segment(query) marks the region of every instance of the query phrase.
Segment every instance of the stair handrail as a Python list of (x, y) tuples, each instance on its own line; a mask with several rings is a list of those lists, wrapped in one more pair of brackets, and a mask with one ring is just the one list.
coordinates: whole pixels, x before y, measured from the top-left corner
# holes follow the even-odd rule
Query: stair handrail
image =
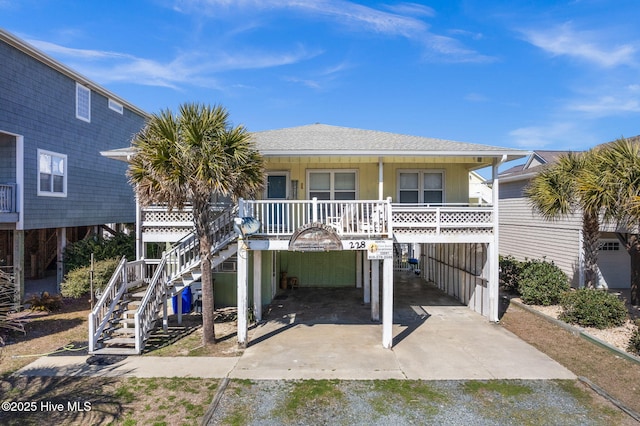
[(97, 350), (96, 345), (106, 326), (109, 322), (116, 307), (120, 301), (123, 295), (132, 283), (139, 282), (144, 279), (144, 259), (138, 260), (131, 262), (127, 262), (126, 257), (123, 256), (117, 266), (112, 276), (88, 317), (89, 335), (89, 351)]
[[(180, 242), (168, 251), (164, 253), (135, 314), (135, 335), (136, 353), (141, 353), (148, 337), (155, 324), (157, 317), (157, 311), (162, 303), (165, 317), (166, 319), (167, 299), (170, 292), (170, 287), (173, 280), (196, 267), (200, 262), (200, 245), (196, 233), (192, 232), (180, 240)], [(233, 229), (233, 220), (238, 210), (235, 205), (226, 209), (214, 219), (211, 227), (212, 237), (212, 251), (218, 250), (235, 236)], [(163, 325), (166, 329), (166, 320)]]
[[(147, 339), (157, 320), (157, 312), (160, 305), (164, 305), (165, 317), (166, 315), (166, 309), (167, 297), (166, 290), (168, 279), (167, 257), (164, 253), (144, 295), (134, 315), (135, 333), (135, 350), (137, 354), (140, 354), (144, 348)], [(164, 325), (166, 330), (166, 322)]]

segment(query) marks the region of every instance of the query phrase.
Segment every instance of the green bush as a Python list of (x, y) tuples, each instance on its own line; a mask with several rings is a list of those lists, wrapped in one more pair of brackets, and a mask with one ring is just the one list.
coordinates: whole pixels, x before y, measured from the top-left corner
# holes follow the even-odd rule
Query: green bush
[(545, 260), (533, 260), (528, 262), (523, 266), (518, 284), (518, 290), (521, 296), (522, 301), (526, 304), (550, 306), (558, 303), (562, 294), (570, 288), (568, 279), (564, 272), (552, 262), (548, 262)]
[(524, 263), (517, 260), (512, 256), (508, 255), (509, 256), (499, 256), (499, 286), (505, 291), (512, 293), (518, 293), (518, 284)]
[[(85, 266), (70, 271), (65, 277), (65, 279), (61, 286), (62, 294), (65, 297), (79, 298), (86, 294), (90, 291), (90, 266)], [(93, 284), (94, 290), (101, 290), (106, 287), (114, 272), (119, 262), (119, 259), (108, 259), (94, 262), (94, 269)]]
[(600, 290), (585, 288), (565, 293), (561, 299), (561, 305), (563, 310), (559, 317), (563, 321), (585, 327), (595, 327), (599, 329), (603, 329), (623, 325), (627, 317), (628, 313), (624, 303), (616, 295)]
[(638, 355), (640, 355), (640, 320), (636, 320), (635, 324), (635, 328), (630, 339), (627, 349), (628, 352)]
[(91, 258), (91, 254), (94, 253), (94, 261), (125, 257), (130, 260), (135, 259), (135, 235), (131, 235), (119, 233), (109, 238), (98, 238), (94, 236), (67, 245), (63, 254), (66, 272), (68, 272), (81, 267), (90, 266)]

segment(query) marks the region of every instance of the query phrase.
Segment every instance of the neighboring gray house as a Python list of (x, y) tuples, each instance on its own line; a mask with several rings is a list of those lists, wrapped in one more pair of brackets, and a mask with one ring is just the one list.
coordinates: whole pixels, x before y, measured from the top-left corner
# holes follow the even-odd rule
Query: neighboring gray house
[[(500, 255), (511, 255), (520, 260), (545, 258), (559, 266), (568, 276), (574, 286), (581, 286), (584, 282), (581, 265), (583, 261), (582, 246), (582, 223), (580, 214), (573, 214), (567, 217), (551, 221), (546, 220), (533, 210), (523, 192), (531, 178), (535, 176), (545, 164), (552, 164), (562, 155), (570, 151), (545, 151), (540, 150), (532, 153), (524, 164), (508, 169), (500, 174), (499, 201), (499, 224), (500, 228), (499, 241)], [(603, 224), (598, 259), (600, 286), (608, 288), (630, 288), (630, 260), (627, 251), (616, 235), (614, 228)]]
[(135, 203), (132, 190), (125, 176), (126, 164), (111, 161), (100, 155), (100, 151), (116, 148), (128, 144), (133, 134), (144, 125), (146, 113), (46, 55), (6, 31), (0, 30), (0, 161), (0, 266), (15, 273), (17, 290), (24, 296), (24, 278), (41, 278), (47, 270), (57, 271), (58, 284), (62, 277), (62, 251), (67, 241), (79, 240), (102, 225), (135, 223)]

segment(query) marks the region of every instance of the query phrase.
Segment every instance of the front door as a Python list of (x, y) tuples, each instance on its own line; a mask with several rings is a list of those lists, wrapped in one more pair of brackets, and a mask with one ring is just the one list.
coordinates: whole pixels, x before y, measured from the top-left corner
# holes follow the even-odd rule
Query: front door
[[(289, 197), (289, 174), (286, 172), (272, 172), (267, 175), (267, 182), (265, 198), (268, 200), (287, 200)], [(287, 219), (287, 211), (285, 203), (277, 203), (267, 213), (268, 217), (266, 223), (269, 228), (269, 232), (276, 231), (282, 228)]]

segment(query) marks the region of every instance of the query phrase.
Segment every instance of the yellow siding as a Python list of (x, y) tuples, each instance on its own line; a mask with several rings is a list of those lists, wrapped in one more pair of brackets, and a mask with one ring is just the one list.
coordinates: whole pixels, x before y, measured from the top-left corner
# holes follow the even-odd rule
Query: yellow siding
[[(358, 197), (365, 200), (378, 199), (378, 161), (368, 163), (357, 161), (353, 159), (340, 159), (340, 157), (332, 157), (328, 158), (318, 157), (316, 162), (304, 161), (304, 158), (287, 159), (283, 158), (267, 159), (267, 171), (280, 172), (289, 172), (291, 180), (298, 180), (298, 199), (307, 199), (307, 171), (322, 169), (346, 169), (358, 171)], [(451, 163), (426, 161), (420, 164), (410, 160), (400, 163), (385, 163), (383, 168), (384, 174), (383, 198), (391, 197), (394, 202), (398, 197), (396, 180), (400, 169), (411, 170), (424, 170), (429, 169), (445, 171), (445, 203), (467, 203), (469, 198), (469, 164), (455, 162)]]

